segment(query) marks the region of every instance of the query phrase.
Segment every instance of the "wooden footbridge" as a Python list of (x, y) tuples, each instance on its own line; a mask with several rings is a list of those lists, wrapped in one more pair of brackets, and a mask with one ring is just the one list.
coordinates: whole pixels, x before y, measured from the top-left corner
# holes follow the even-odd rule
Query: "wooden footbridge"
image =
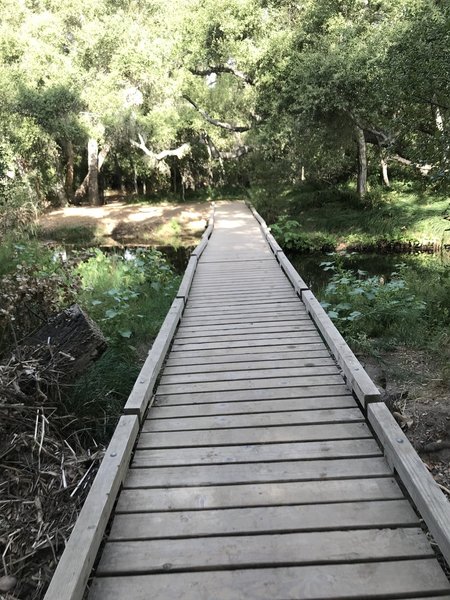
[(242, 203), (223, 203), (216, 210), (200, 244), (194, 251), (178, 294), (143, 367), (47, 593), (45, 600), (219, 600), (387, 599), (450, 598), (450, 584), (435, 554), (436, 547), (448, 561), (450, 557), (450, 506), (379, 397), (379, 393), (300, 276), (295, 271), (257, 213)]

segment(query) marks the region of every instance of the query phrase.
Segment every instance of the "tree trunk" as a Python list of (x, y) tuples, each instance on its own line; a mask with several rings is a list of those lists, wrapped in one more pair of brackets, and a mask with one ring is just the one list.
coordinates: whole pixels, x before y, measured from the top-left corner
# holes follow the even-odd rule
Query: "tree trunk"
[(65, 149), (67, 161), (66, 165), (65, 182), (64, 186), (66, 195), (69, 201), (69, 202), (73, 201), (74, 195), (74, 153), (72, 141), (68, 140), (65, 144)]
[[(75, 199), (78, 203), (85, 197), (88, 192), (89, 186), (89, 170), (88, 173), (85, 177), (83, 181), (77, 189), (75, 193)], [(106, 143), (98, 154), (97, 173), (101, 170), (103, 165), (110, 150), (110, 145)], [(98, 179), (97, 184), (98, 186)]]
[(26, 363), (26, 359), (38, 361), (43, 370), (48, 370), (57, 380), (68, 380), (73, 379), (84, 371), (103, 354), (107, 346), (106, 340), (97, 325), (82, 311), (78, 305), (74, 304), (57, 315), (35, 333), (25, 339), (20, 349), (21, 358)]
[(383, 182), (385, 186), (389, 188), (390, 187), (390, 183), (388, 171), (388, 164), (384, 157), (382, 156), (381, 155), (380, 164), (381, 162), (382, 176)]
[(90, 205), (99, 206), (101, 205), (99, 194), (98, 181), (98, 144), (96, 139), (90, 137), (88, 144), (88, 200)]
[(355, 129), (356, 133), (356, 137), (358, 152), (358, 167), (357, 190), (358, 196), (362, 201), (367, 193), (367, 176), (368, 172), (367, 153), (366, 143), (363, 129), (358, 126), (357, 125)]

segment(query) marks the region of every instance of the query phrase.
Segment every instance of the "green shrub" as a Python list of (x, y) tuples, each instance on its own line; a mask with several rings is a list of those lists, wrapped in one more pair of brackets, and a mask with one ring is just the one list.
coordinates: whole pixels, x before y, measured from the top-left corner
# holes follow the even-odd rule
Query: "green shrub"
[(284, 248), (301, 252), (320, 251), (330, 251), (335, 248), (336, 240), (332, 235), (314, 231), (305, 231), (302, 227), (302, 225), (297, 221), (284, 216), (278, 218), (277, 222), (270, 227), (279, 244)]
[(339, 269), (334, 262), (330, 261), (320, 265), (327, 270), (335, 270), (334, 274), (321, 295), (323, 299), (322, 305), (344, 335), (358, 345), (358, 340), (372, 338), (382, 340), (383, 345), (390, 346), (421, 341), (425, 324), (424, 314), (427, 306), (425, 302), (413, 293), (401, 273), (402, 265), (399, 265), (399, 272), (393, 272), (388, 280), (375, 276), (367, 276), (366, 272), (359, 270), (355, 272)]

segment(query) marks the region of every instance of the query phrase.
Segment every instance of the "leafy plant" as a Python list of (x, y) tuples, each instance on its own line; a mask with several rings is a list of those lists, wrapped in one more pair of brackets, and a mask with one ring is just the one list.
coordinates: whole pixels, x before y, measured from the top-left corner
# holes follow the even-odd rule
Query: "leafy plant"
[(414, 339), (424, 325), (423, 315), (427, 304), (411, 291), (402, 275), (403, 264), (398, 264), (398, 271), (392, 273), (386, 281), (383, 277), (369, 276), (362, 270), (354, 271), (344, 270), (331, 261), (320, 263), (325, 270), (336, 270), (322, 295), (323, 300), (322, 305), (343, 333), (350, 338), (357, 341), (362, 335), (366, 338), (382, 338), (385, 345), (394, 345)]

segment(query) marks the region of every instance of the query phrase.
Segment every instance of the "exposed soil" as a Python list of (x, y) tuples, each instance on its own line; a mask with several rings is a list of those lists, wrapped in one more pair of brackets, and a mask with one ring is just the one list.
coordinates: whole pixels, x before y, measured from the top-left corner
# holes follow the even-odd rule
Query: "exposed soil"
[(77, 238), (83, 241), (97, 245), (112, 246), (121, 245), (163, 245), (188, 246), (195, 245), (205, 228), (210, 210), (210, 203), (171, 204), (167, 202), (155, 204), (127, 204), (119, 196), (111, 196), (105, 205), (100, 207), (86, 206), (72, 206), (52, 211), (42, 216), (39, 221), (40, 237), (46, 241), (76, 242)]
[(382, 392), (386, 403), (396, 419), (443, 491), (450, 497), (450, 387), (448, 377), (443, 366), (438, 366), (422, 351), (400, 348), (395, 352), (388, 352), (377, 361), (372, 357), (362, 357), (362, 363)]

